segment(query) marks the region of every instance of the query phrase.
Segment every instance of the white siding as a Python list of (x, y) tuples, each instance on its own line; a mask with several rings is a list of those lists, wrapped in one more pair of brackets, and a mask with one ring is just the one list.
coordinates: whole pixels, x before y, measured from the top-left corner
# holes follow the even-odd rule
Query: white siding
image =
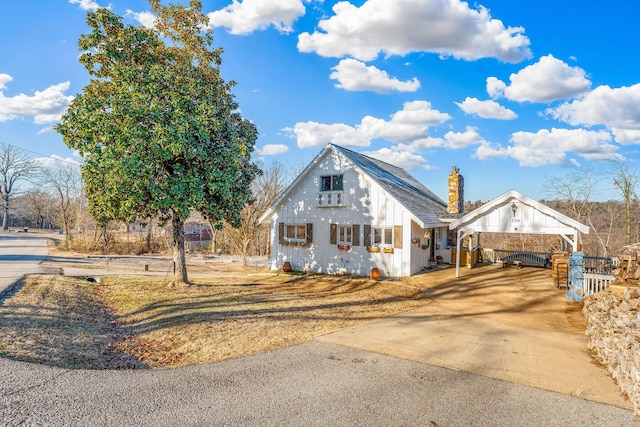
[[(419, 271), (428, 264), (430, 250), (422, 250), (419, 244), (411, 244), (412, 237), (420, 237), (422, 243), (424, 231), (412, 221), (412, 216), (404, 207), (397, 203), (378, 185), (357, 172), (349, 161), (329, 151), (327, 156), (320, 159), (313, 170), (288, 193), (288, 198), (282, 202), (272, 216), (271, 223), (272, 254), (271, 269), (281, 269), (284, 262), (290, 262), (294, 270), (310, 271), (333, 274), (347, 273), (357, 275), (368, 275), (373, 267), (379, 268), (385, 276), (397, 277), (410, 275)], [(393, 253), (386, 253), (381, 249), (379, 253), (373, 253), (366, 250), (368, 243), (364, 241), (364, 225), (375, 227), (387, 227), (402, 226), (402, 248), (393, 248)], [(319, 176), (343, 174), (344, 200), (346, 207), (323, 207), (318, 205), (318, 195), (320, 186)], [(280, 245), (278, 237), (278, 223), (293, 224), (313, 224), (313, 241), (308, 247)], [(359, 225), (359, 246), (350, 245), (350, 250), (341, 250), (334, 244), (330, 244), (330, 224), (347, 225)]]

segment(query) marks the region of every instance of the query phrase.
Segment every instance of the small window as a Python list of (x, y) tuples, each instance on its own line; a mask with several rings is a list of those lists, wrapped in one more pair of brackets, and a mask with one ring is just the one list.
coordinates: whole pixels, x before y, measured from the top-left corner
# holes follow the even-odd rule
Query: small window
[(385, 228), (384, 231), (384, 243), (387, 245), (389, 245), (393, 244), (393, 229), (389, 228)]
[(343, 175), (333, 175), (329, 176), (320, 176), (320, 191), (343, 191)]
[(373, 245), (378, 245), (382, 243), (382, 229), (378, 228), (374, 228), (373, 231)]
[(331, 191), (331, 176), (324, 176), (322, 177), (321, 178), (321, 191)]
[(370, 243), (371, 246), (388, 245), (393, 245), (394, 241), (394, 229), (391, 227), (371, 227), (371, 242), (365, 242), (368, 244)]
[(306, 241), (306, 232), (307, 226), (304, 224), (287, 224), (285, 228), (285, 239), (291, 241)]
[(334, 175), (336, 176), (332, 176), (332, 191), (342, 191), (343, 189), (343, 175)]
[(338, 229), (338, 244), (351, 244), (352, 242), (352, 226), (339, 226)]

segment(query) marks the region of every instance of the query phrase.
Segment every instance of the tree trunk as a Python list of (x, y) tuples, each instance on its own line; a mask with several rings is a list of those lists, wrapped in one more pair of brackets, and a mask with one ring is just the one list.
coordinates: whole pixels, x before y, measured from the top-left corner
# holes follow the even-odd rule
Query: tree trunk
[(625, 235), (625, 239), (626, 245), (631, 245), (631, 222), (632, 218), (631, 199), (631, 191), (625, 192), (626, 214)]
[(3, 226), (3, 230), (8, 230), (9, 228), (8, 217), (9, 219), (9, 195), (5, 193), (4, 198), (4, 207)]
[(250, 239), (246, 238), (244, 238), (242, 244), (242, 264), (245, 268), (248, 264), (247, 255), (250, 242)]
[(152, 253), (152, 232), (151, 219), (148, 224), (147, 229), (146, 241), (147, 249), (147, 253)]
[(186, 264), (184, 240), (184, 221), (174, 213), (172, 218), (173, 238), (173, 251), (174, 273), (174, 279), (172, 285), (178, 285), (189, 284)]

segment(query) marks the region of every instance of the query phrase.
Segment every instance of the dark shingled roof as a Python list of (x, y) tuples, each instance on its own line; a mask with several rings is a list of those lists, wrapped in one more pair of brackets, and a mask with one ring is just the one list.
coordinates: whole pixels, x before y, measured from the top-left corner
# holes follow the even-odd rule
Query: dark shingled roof
[(409, 174), (403, 169), (384, 162), (330, 143), (333, 149), (350, 160), (361, 170), (369, 176), (416, 217), (425, 224), (436, 224), (441, 222), (440, 216), (447, 213), (447, 203)]

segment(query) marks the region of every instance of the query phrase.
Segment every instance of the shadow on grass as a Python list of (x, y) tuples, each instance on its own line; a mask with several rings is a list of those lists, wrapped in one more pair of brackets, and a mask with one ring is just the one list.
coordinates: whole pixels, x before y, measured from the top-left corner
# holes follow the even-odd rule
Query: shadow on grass
[[(200, 331), (200, 338), (225, 334), (241, 334), (258, 322), (271, 328), (301, 328), (287, 331), (293, 335), (310, 336), (308, 331), (323, 325), (351, 325), (398, 313), (436, 301), (461, 300), (465, 309), (435, 314), (399, 314), (398, 319), (404, 322), (419, 322), (443, 317), (472, 318), (489, 314), (535, 312), (543, 316), (556, 308), (548, 307), (549, 298), (562, 297), (547, 290), (536, 292), (527, 289), (527, 282), (540, 277), (537, 270), (504, 270), (493, 268), (481, 268), (459, 278), (452, 278), (450, 274), (426, 273), (408, 281), (374, 281), (362, 278), (315, 275), (282, 276), (232, 283), (214, 284), (197, 282), (193, 286), (169, 289), (159, 279), (136, 283), (120, 278), (110, 278), (97, 285), (83, 280), (56, 276), (34, 276), (0, 308), (0, 354), (5, 357), (67, 368), (100, 369), (127, 369), (149, 367), (141, 352), (167, 354), (172, 352), (172, 337), (162, 342), (153, 342), (148, 338), (152, 333), (180, 338), (186, 327)], [(490, 298), (485, 302), (486, 294), (502, 298), (502, 305)], [(102, 301), (106, 301), (119, 316), (114, 316)]]
[(26, 277), (12, 295), (9, 296), (0, 308), (0, 356), (12, 359), (71, 369), (139, 369), (147, 367), (135, 358), (124, 353), (117, 345), (125, 336), (107, 309), (97, 298), (91, 284), (83, 280), (58, 276), (32, 275)]

